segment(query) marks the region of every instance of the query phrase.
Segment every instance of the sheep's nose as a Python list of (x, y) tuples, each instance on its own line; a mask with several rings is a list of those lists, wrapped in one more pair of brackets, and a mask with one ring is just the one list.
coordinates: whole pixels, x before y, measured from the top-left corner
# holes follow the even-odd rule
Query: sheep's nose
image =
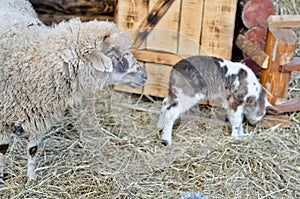
[(147, 75), (148, 74), (144, 73), (140, 76), (144, 79), (147, 79)]

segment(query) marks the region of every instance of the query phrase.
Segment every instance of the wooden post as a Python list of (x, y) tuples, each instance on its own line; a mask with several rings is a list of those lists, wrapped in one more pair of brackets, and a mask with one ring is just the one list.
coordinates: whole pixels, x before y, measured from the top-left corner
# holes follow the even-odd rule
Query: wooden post
[(269, 95), (268, 100), (274, 105), (278, 105), (286, 100), (286, 95), (288, 90), (288, 86), (290, 78), (290, 72), (283, 73), (279, 71), (279, 67), (287, 63), (292, 60), (293, 56), (296, 46), (296, 35), (294, 31), (290, 28), (271, 28), (268, 30), (265, 51), (268, 56), (269, 54), (269, 61), (268, 68), (262, 70), (261, 78), (260, 80), (263, 87), (267, 89)]

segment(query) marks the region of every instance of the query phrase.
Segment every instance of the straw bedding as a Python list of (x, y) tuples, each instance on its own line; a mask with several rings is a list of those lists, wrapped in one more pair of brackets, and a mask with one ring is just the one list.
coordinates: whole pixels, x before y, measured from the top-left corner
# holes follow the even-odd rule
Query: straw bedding
[[(195, 107), (187, 114), (207, 117), (213, 120), (187, 119), (183, 117), (174, 130), (173, 143), (172, 147), (164, 147), (160, 142), (160, 135), (155, 127), (159, 116), (152, 111), (142, 111), (126, 108), (121, 104), (135, 104), (139, 106), (159, 109), (161, 105), (161, 99), (153, 99), (147, 96), (142, 96), (114, 91), (109, 87), (87, 102), (85, 106), (69, 109), (64, 120), (47, 133), (41, 145), (37, 168), (38, 179), (33, 182), (25, 182), (27, 160), (26, 155), (26, 140), (29, 135), (25, 133), (20, 136), (14, 135), (7, 156), (6, 183), (0, 186), (0, 198), (152, 198), (179, 198), (184, 193), (194, 194), (191, 198), (255, 198), (300, 198), (300, 160), (299, 156), (300, 136), (300, 112), (289, 114), (292, 127), (286, 129), (276, 126), (266, 129), (262, 129), (245, 124), (245, 131), (250, 135), (242, 140), (231, 140), (230, 135), (230, 130), (228, 125), (211, 121), (225, 120), (225, 112), (220, 108), (201, 105)], [(300, 97), (300, 73), (293, 73), (289, 91), (289, 97)]]

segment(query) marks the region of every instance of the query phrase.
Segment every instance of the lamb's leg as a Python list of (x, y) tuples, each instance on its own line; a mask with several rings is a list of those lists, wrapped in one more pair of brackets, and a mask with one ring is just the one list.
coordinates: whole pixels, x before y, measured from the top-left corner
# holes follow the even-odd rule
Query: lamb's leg
[(28, 180), (34, 180), (36, 176), (35, 176), (36, 158), (39, 144), (40, 144), (42, 137), (42, 135), (38, 134), (39, 135), (30, 134), (29, 138), (27, 154), (28, 158), (27, 176)]
[(162, 133), (162, 144), (166, 146), (171, 145), (172, 141), (172, 130), (175, 122), (181, 114), (180, 108), (178, 103), (176, 102), (175, 102), (168, 107), (167, 108), (164, 113), (164, 125)]
[(232, 127), (232, 132), (231, 136), (234, 138), (238, 138), (244, 136), (243, 127), (243, 123), (242, 125), (243, 119), (243, 106), (238, 106), (236, 110), (228, 109), (227, 112), (228, 117)]
[(183, 94), (180, 94), (166, 109), (164, 115), (164, 126), (162, 136), (162, 142), (165, 146), (170, 145), (171, 145), (172, 141), (172, 131), (174, 123), (180, 116), (180, 115), (188, 110), (193, 106), (199, 102), (204, 97), (200, 94), (198, 94), (193, 97), (187, 96)]
[(0, 132), (0, 184), (2, 184), (4, 180), (4, 176), (5, 160), (6, 159), (5, 155), (7, 151), (9, 145), (10, 137), (11, 139), (11, 134), (7, 134), (6, 132)]
[(165, 114), (167, 107), (169, 107), (170, 106), (169, 101), (169, 97), (167, 96), (163, 101), (161, 111), (157, 125), (157, 128), (161, 131), (162, 131), (165, 125)]

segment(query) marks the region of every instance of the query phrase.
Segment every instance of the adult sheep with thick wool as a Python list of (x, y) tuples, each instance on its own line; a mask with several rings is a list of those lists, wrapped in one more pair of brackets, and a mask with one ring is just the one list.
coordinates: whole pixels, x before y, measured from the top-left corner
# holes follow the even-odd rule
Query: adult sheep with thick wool
[(227, 115), (232, 127), (232, 137), (236, 138), (244, 136), (243, 125), (243, 115), (247, 118), (250, 123), (254, 125), (263, 118), (268, 108), (274, 111), (278, 111), (268, 101), (258, 80), (253, 72), (244, 64), (210, 56), (192, 56), (177, 63), (172, 69), (169, 84), (169, 95), (164, 99), (159, 120), (157, 126), (159, 130), (162, 130), (162, 143), (165, 145), (171, 145), (172, 141), (172, 130), (175, 120), (183, 113), (202, 100), (208, 100), (220, 103), (227, 111)]
[(45, 132), (61, 117), (63, 112), (68, 106), (82, 103), (84, 97), (94, 93), (108, 85), (117, 84), (122, 84), (136, 88), (140, 87), (145, 84), (147, 77), (146, 72), (129, 51), (131, 41), (128, 35), (117, 27), (114, 23), (98, 21), (82, 22), (78, 19), (74, 19), (67, 22), (63, 22), (52, 27), (40, 26), (30, 26), (23, 28), (16, 28), (1, 35), (0, 40), (0, 152), (0, 178), (3, 178), (5, 157), (14, 124), (19, 124), (24, 130), (30, 134), (28, 146), (28, 164), (27, 175), (28, 179), (35, 179), (36, 154), (39, 144)]
[(0, 35), (1, 35), (5, 32), (9, 31), (14, 28), (23, 28), (34, 25), (43, 25), (43, 24), (39, 19), (35, 11), (32, 7), (31, 3), (27, 0), (0, 0), (0, 6), (1, 4), (0, 11)]

